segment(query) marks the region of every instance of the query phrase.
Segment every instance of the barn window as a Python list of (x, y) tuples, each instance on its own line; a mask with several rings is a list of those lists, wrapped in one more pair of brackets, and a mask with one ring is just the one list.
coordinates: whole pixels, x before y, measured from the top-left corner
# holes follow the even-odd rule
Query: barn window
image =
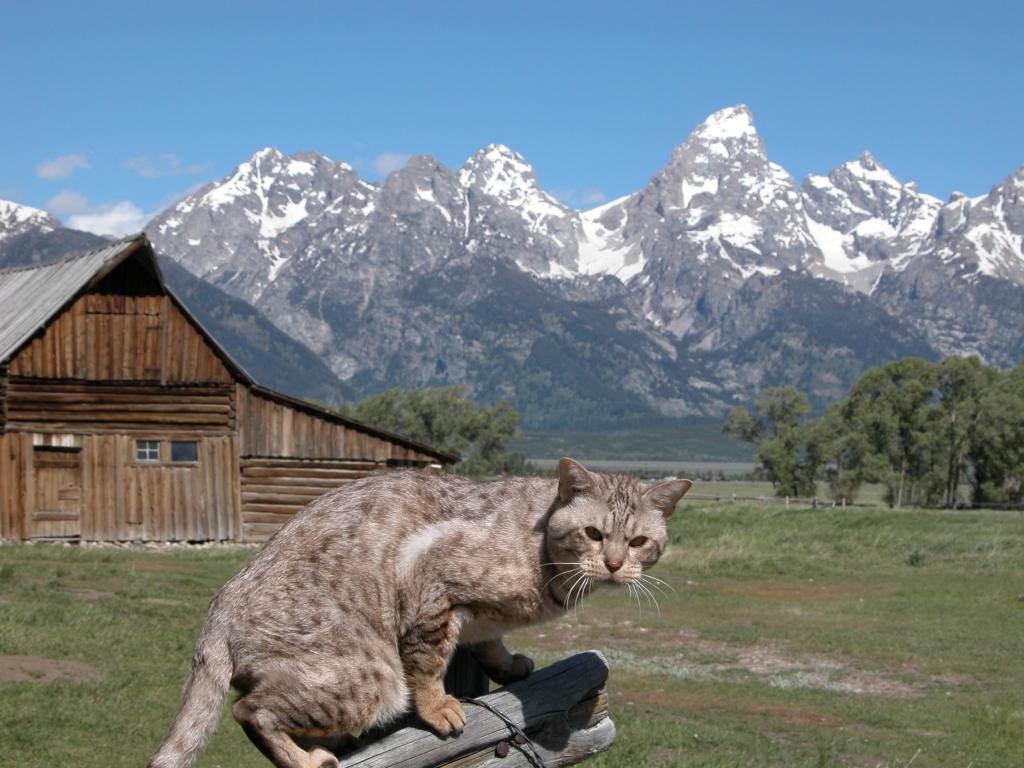
[(136, 440), (136, 460), (142, 462), (156, 462), (160, 461), (159, 441), (153, 440)]
[(194, 441), (171, 441), (171, 462), (194, 462), (198, 461), (197, 443)]

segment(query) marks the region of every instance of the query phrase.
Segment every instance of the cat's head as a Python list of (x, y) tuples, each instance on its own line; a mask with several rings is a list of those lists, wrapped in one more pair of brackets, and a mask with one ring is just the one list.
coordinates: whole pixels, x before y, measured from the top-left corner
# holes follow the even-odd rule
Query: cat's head
[(552, 561), (561, 564), (578, 563), (583, 573), (598, 582), (626, 583), (638, 579), (642, 571), (656, 563), (664, 550), (668, 539), (666, 523), (677, 503), (693, 484), (688, 480), (672, 480), (648, 487), (628, 476), (591, 473), (573, 459), (563, 458), (559, 464), (559, 495), (563, 504), (549, 518), (547, 529), (547, 549)]

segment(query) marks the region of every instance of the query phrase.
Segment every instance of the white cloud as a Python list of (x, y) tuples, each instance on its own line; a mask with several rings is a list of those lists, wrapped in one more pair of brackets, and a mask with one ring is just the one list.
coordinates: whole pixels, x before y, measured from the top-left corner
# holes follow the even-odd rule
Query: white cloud
[(69, 178), (77, 169), (87, 169), (91, 166), (85, 154), (69, 154), (40, 162), (36, 168), (36, 176), (43, 179), (58, 179)]
[(405, 165), (411, 156), (406, 154), (391, 152), (385, 152), (378, 155), (373, 159), (372, 164), (374, 171), (380, 175), (385, 176), (399, 169)]
[(101, 206), (95, 213), (70, 216), (66, 223), (70, 228), (85, 230), (96, 234), (122, 236), (142, 231), (146, 223), (151, 217), (128, 200)]
[(63, 218), (68, 227), (103, 235), (121, 236), (141, 231), (152, 215), (144, 212), (132, 202), (127, 200), (95, 205), (76, 190), (64, 190), (47, 201), (46, 206), (47, 210)]
[(211, 164), (185, 164), (173, 153), (164, 153), (154, 156), (144, 155), (125, 161), (122, 166), (134, 172), (139, 176), (153, 178), (159, 177), (202, 174), (209, 170)]

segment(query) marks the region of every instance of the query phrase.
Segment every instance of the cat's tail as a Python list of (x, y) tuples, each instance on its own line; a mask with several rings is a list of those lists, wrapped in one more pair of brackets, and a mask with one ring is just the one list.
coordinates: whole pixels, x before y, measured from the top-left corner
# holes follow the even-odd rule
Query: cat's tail
[(191, 670), (183, 689), (181, 706), (156, 754), (148, 764), (148, 768), (189, 768), (218, 723), (221, 708), (229, 687), (233, 669), (226, 633), (212, 617), (208, 617), (196, 646)]

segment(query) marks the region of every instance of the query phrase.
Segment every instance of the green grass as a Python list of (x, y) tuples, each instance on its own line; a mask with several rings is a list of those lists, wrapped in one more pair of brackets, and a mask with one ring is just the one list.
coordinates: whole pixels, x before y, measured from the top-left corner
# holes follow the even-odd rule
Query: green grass
[[(1019, 513), (804, 509), (689, 501), (672, 520), (673, 544), (654, 573), (671, 584), (678, 594), (660, 597), (661, 613), (645, 604), (642, 617), (623, 591), (598, 592), (575, 617), (514, 634), (508, 644), (544, 663), (588, 647), (605, 650), (612, 664), (610, 709), (620, 731), (613, 750), (589, 763), (595, 766), (808, 767), (841, 766), (1003, 768), (1024, 765), (1024, 518)], [(0, 683), (0, 763), (28, 767), (71, 763), (79, 768), (144, 765), (173, 715), (208, 599), (252, 554), (247, 548), (157, 551), (15, 545), (0, 547), (0, 656), (20, 655), (81, 662), (94, 669), (95, 679)], [(198, 765), (206, 768), (265, 764), (227, 714)]]

